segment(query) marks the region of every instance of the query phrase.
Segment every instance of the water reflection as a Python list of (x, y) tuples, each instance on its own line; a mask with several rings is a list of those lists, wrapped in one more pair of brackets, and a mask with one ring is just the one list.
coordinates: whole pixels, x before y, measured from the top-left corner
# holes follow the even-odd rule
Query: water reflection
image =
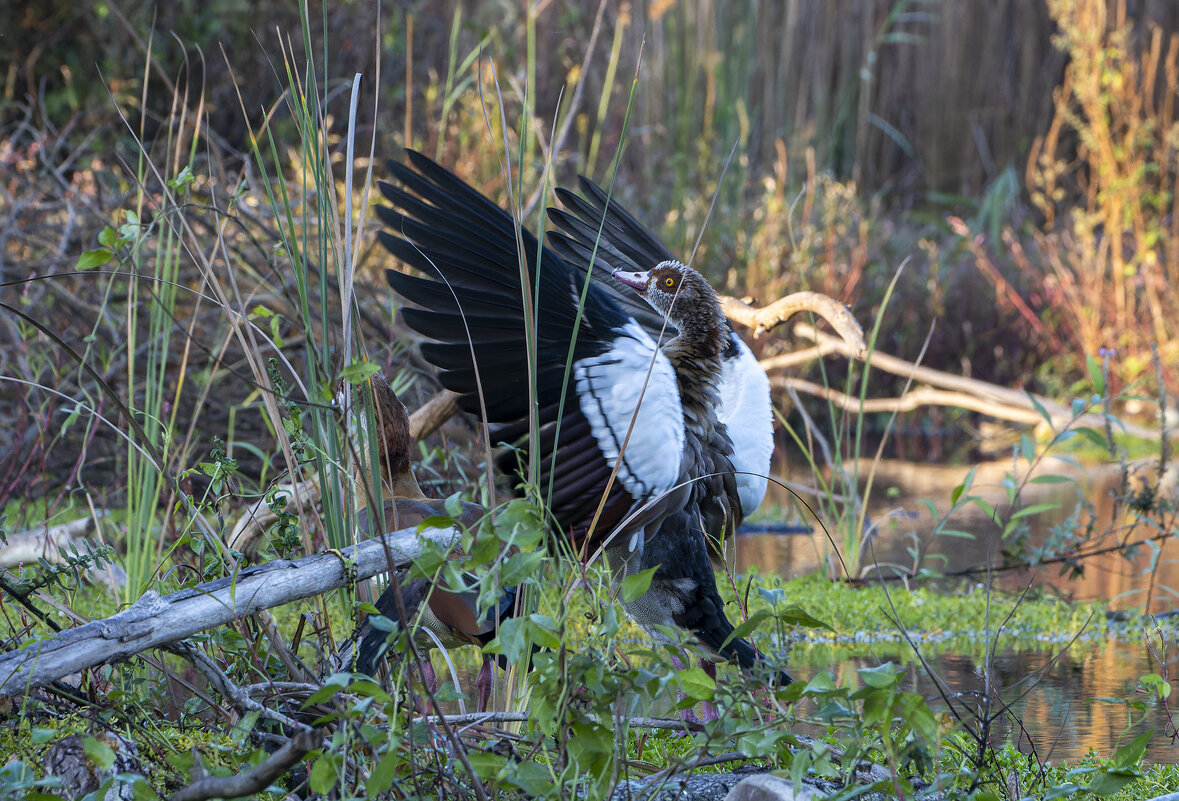
[[(1020, 721), (1003, 715), (990, 731), (991, 743), (1016, 743), (1027, 753), (1033, 744), (1040, 758), (1076, 760), (1093, 748), (1104, 756), (1142, 731), (1165, 728), (1165, 713), (1135, 691), (1140, 676), (1163, 671), (1140, 639), (1073, 646), (1067, 652), (1003, 651), (993, 658), (990, 681)], [(951, 527), (975, 534), (974, 538), (929, 537), (938, 519), (952, 509), (951, 494), (970, 468), (884, 461), (878, 465), (867, 507), (868, 520), (880, 521), (873, 536), (871, 554), (879, 563), (951, 572), (1003, 562), (1000, 526), (977, 506), (966, 506), (950, 520)], [(1179, 585), (1179, 545), (1165, 539), (1160, 550), (1145, 545), (1129, 558), (1116, 550), (1084, 561), (1080, 578), (1064, 577), (1060, 565), (1005, 571), (994, 575), (999, 586), (1017, 592), (1031, 583), (1075, 600), (1106, 600), (1113, 609), (1139, 608), (1148, 600), (1152, 614), (1175, 609)], [(1069, 477), (1073, 483), (1027, 483), (1021, 495), (1024, 506), (1058, 501), (1060, 509), (1031, 517), (1030, 544), (1042, 545), (1055, 535), (1052, 528), (1093, 526), (1087, 549), (1116, 545), (1126, 534), (1112, 497), (1120, 476), (1115, 468), (1080, 468), (1058, 461), (1049, 463), (1044, 471)], [(735, 560), (739, 572), (756, 565), (763, 574), (776, 572), (785, 577), (828, 570), (834, 548), (823, 530), (817, 526), (808, 534), (748, 534), (737, 538)], [(945, 654), (929, 658), (933, 669), (960, 699), (975, 709), (983, 690), (983, 666), (961, 655)], [(804, 677), (826, 669), (839, 676), (883, 661), (868, 656), (832, 664), (822, 649), (797, 649), (792, 660)], [(986, 499), (1004, 519), (1007, 495), (1002, 485), (1011, 462), (980, 465), (971, 492)], [(1179, 762), (1179, 749), (1159, 733), (1151, 744), (1149, 758), (1158, 762)], [(932, 679), (915, 665), (910, 668), (911, 689), (932, 700), (940, 695)], [(767, 504), (789, 511), (794, 505), (791, 494), (773, 486)], [(1179, 663), (1173, 651), (1167, 657), (1169, 676), (1179, 676)], [(1075, 520), (1069, 520), (1079, 498), (1092, 506)], [(1147, 702), (1148, 711), (1131, 713), (1127, 699)], [(914, 564), (915, 545), (927, 543), (923, 564)], [(1153, 533), (1140, 526), (1131, 539), (1141, 539)], [(933, 511), (920, 501), (928, 498)]]
[[(1111, 549), (1105, 554), (1082, 561), (1083, 574), (1077, 578), (1062, 577), (1062, 562), (1042, 567), (1004, 571), (995, 575), (1002, 587), (1019, 591), (1030, 583), (1050, 589), (1071, 600), (1106, 600), (1114, 610), (1140, 609), (1148, 600), (1150, 613), (1168, 612), (1179, 607), (1179, 546), (1173, 537), (1161, 541), (1161, 550), (1152, 545), (1140, 545), (1130, 556), (1116, 547), (1126, 539), (1128, 515), (1115, 515), (1114, 493), (1121, 477), (1116, 467), (1101, 466), (1080, 468), (1059, 460), (1047, 460), (1034, 476), (1054, 475), (1068, 479), (1068, 483), (1024, 483), (1020, 496), (1024, 507), (1055, 502), (1060, 508), (1027, 518), (1031, 526), (1029, 546), (1040, 547), (1059, 535), (1053, 527), (1079, 531), (1092, 524), (1092, 535), (1084, 544), (1085, 550)], [(867, 521), (874, 532), (862, 562), (901, 567), (910, 572), (922, 567), (948, 573), (1004, 562), (1001, 526), (976, 504), (965, 505), (947, 520), (947, 527), (971, 533), (974, 537), (929, 536), (936, 523), (952, 509), (951, 495), (971, 468), (886, 461), (878, 462), (867, 504)], [(828, 535), (783, 487), (772, 485), (763, 508), (784, 511), (813, 529), (808, 535), (742, 535), (737, 541), (736, 566), (740, 572), (755, 564), (761, 571), (790, 576), (825, 569), (834, 549)], [(970, 492), (993, 506), (1001, 521), (1008, 514), (1007, 494), (1002, 484), (1011, 468), (1010, 461), (979, 464)], [(1129, 538), (1139, 541), (1161, 531), (1140, 523)], [(861, 491), (869, 479), (865, 472), (859, 476)], [(797, 483), (814, 483), (800, 473)], [(839, 542), (839, 531), (830, 530), (830, 536)], [(921, 548), (921, 560), (915, 559), (914, 551)]]
[[(1077, 761), (1091, 749), (1105, 756), (1145, 731), (1162, 730), (1166, 723), (1164, 711), (1135, 690), (1139, 676), (1160, 670), (1141, 645), (1122, 641), (1111, 641), (1062, 654), (1031, 650), (999, 652), (992, 660), (990, 677), (995, 691), (989, 713), (983, 703), (983, 665), (955, 653), (928, 657), (931, 668), (952, 691), (961, 716), (977, 732), (979, 719), (988, 713), (994, 717), (988, 739), (993, 746), (1011, 744), (1042, 759)], [(839, 679), (848, 679), (858, 668), (875, 666), (880, 660), (869, 657), (844, 659), (837, 665), (824, 664), (820, 650), (797, 650), (792, 661), (801, 672), (828, 670)], [(934, 680), (916, 664), (907, 672), (905, 688), (925, 696), (937, 710), (946, 709)], [(1148, 751), (1148, 760), (1160, 763), (1179, 763), (1179, 747), (1157, 732)], [(1126, 700), (1143, 701), (1147, 706), (1145, 713), (1129, 709)], [(1168, 661), (1172, 675), (1179, 666), (1173, 653)], [(1008, 705), (1012, 714), (1001, 714)]]

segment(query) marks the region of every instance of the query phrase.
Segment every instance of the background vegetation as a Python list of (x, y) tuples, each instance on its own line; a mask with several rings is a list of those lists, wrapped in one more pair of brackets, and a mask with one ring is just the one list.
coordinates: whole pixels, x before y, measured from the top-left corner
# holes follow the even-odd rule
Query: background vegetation
[[(363, 357), (393, 377), (411, 409), (435, 390), (419, 372), (379, 272), (389, 262), (371, 237), (366, 180), (406, 145), (428, 152), (506, 205), (503, 154), (511, 154), (516, 205), (526, 225), (540, 227), (545, 188), (583, 173), (606, 182), (618, 157), (617, 195), (677, 251), (690, 254), (721, 290), (764, 302), (805, 287), (847, 302), (861, 322), (881, 321), (876, 349), (944, 370), (1152, 421), (1179, 388), (1179, 221), (1173, 210), (1179, 171), (1179, 10), (1172, 2), (867, 0), (857, 3), (653, 2), (620, 3), (332, 2), (303, 11), (240, 1), (13, 3), (0, 12), (0, 77), (0, 496), (7, 533), (89, 514), (121, 572), (120, 601), (231, 573), (238, 557), (221, 546), (238, 508), (263, 497), (281, 512), (265, 553), (296, 556), (352, 541), (348, 448), (329, 403), (343, 370)], [(994, 708), (948, 736), (883, 672), (862, 678), (877, 694), (816, 685), (798, 692), (824, 709), (879, 701), (891, 714), (841, 726), (848, 754), (874, 754), (895, 769), (962, 780), (961, 766), (1014, 769), (986, 747)], [(99, 691), (123, 693), (105, 716), (142, 722), (154, 709), (204, 734), (238, 713), (202, 695), (192, 671), (174, 662), (161, 679), (141, 666), (90, 677)], [(605, 612), (575, 633), (590, 644), (585, 662), (546, 667), (559, 686), (663, 696), (675, 681), (616, 658), (622, 623)], [(422, 444), (422, 475), (431, 494), (478, 493), (492, 505), (466, 430), (453, 428)], [(609, 713), (601, 699), (584, 712), (584, 739), (606, 750), (573, 754), (562, 741), (543, 776), (516, 790), (617, 778), (592, 712)], [(287, 668), (265, 647), (273, 632), (248, 620), (206, 644), (236, 677), (282, 676)], [(24, 592), (51, 592), (81, 618), (104, 616), (114, 602), (79, 583), (93, 556), (71, 565), (26, 572)], [(347, 743), (337, 742), (322, 755), (316, 787), (362, 785), (361, 776), (413, 781), (444, 764), (390, 761), (389, 774), (356, 767)], [(797, 770), (831, 759), (816, 752), (794, 761), (772, 725), (747, 708), (718, 738)], [(1106, 533), (1173, 535), (1175, 509), (1126, 485), (1119, 490), (1139, 529), (1111, 521)], [(317, 632), (315, 660), (349, 627), (347, 605), (324, 599), (294, 613)], [(552, 728), (579, 711), (518, 678), (506, 706), (531, 709)], [(414, 754), (415, 738), (376, 740), (364, 702), (338, 713), (377, 756)], [(1013, 555), (1034, 560), (1061, 556), (1021, 545), (1020, 478), (1012, 478), (1010, 508), (996, 514)], [(322, 510), (283, 509), (276, 484), (314, 475), (326, 486)], [(228, 772), (261, 755), (247, 725), (207, 748)], [(865, 529), (854, 505), (823, 516), (842, 520), (844, 564), (859, 564)], [(571, 612), (550, 596), (547, 615), (518, 637), (564, 641)], [(805, 368), (824, 384), (851, 388), (864, 374), (835, 360)], [(12, 646), (47, 629), (38, 617), (6, 607)], [(1037, 772), (1039, 783), (1134, 771), (1133, 750), (1073, 778)], [(961, 427), (974, 421), (965, 414), (919, 410), (910, 423)], [(1016, 458), (1030, 464), (1062, 437), (1018, 439)], [(502, 788), (502, 753), (470, 767), (481, 780)], [(168, 754), (174, 785), (190, 767), (157, 731), (154, 755)], [(904, 383), (872, 372), (872, 395), (898, 395)], [(797, 347), (777, 335), (753, 344), (763, 357)], [(1093, 534), (1076, 517), (1070, 547)], [(790, 615), (771, 602), (762, 609), (784, 626)], [(690, 760), (671, 747), (657, 767)], [(1120, 453), (1103, 431), (1090, 444)], [(702, 701), (712, 690), (688, 684), (689, 696)], [(965, 483), (953, 505), (976, 502)], [(1148, 685), (1166, 710), (1163, 680)], [(364, 78), (353, 107), (353, 74)]]

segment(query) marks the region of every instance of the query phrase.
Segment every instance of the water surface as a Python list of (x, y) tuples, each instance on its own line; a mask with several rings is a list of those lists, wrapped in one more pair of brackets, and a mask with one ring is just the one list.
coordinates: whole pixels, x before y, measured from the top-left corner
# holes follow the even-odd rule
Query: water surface
[[(1165, 672), (1172, 678), (1173, 698), (1179, 698), (1179, 662), (1174, 645), (1165, 653), (1165, 667), (1148, 652), (1142, 629), (1126, 626), (1123, 638), (1052, 646), (1044, 650), (1015, 650), (1000, 643), (988, 670), (972, 658), (952, 653), (927, 656), (931, 669), (959, 699), (975, 710), (982, 704), (985, 672), (990, 676), (994, 712), (1008, 702), (1015, 717), (1000, 715), (989, 731), (992, 744), (1010, 742), (1043, 758), (1076, 760), (1092, 749), (1105, 756), (1143, 730), (1168, 728), (1167, 712), (1135, 689), (1142, 674)], [(866, 507), (873, 533), (862, 562), (867, 566), (878, 563), (883, 574), (891, 576), (925, 567), (948, 573), (1005, 562), (1000, 526), (977, 506), (967, 506), (951, 518), (951, 527), (973, 533), (974, 538), (929, 537), (937, 520), (951, 509), (951, 493), (964, 479), (970, 468), (887, 461), (879, 462)], [(1061, 575), (1061, 564), (996, 572), (992, 578), (998, 586), (1015, 592), (1034, 585), (1074, 600), (1104, 600), (1116, 611), (1147, 607), (1154, 614), (1171, 612), (1179, 603), (1179, 548), (1171, 538), (1157, 548), (1142, 545), (1129, 557), (1120, 549), (1083, 561), (1080, 578)], [(1086, 549), (1117, 546), (1128, 534), (1113, 498), (1121, 478), (1116, 468), (1080, 468), (1052, 460), (1038, 474), (1065, 475), (1071, 483), (1026, 483), (1021, 493), (1022, 504), (1058, 503), (1061, 508), (1031, 517), (1030, 544), (1045, 545), (1058, 529), (1092, 525), (1093, 534), (1085, 544)], [(770, 527), (796, 523), (811, 529), (808, 533), (743, 534), (736, 539), (735, 567), (741, 572), (755, 565), (762, 574), (775, 572), (784, 577), (816, 572), (841, 573), (831, 540), (812, 518), (792, 516), (793, 497), (781, 487), (771, 487), (766, 506), (786, 513)], [(825, 669), (840, 678), (860, 667), (872, 666), (896, 655), (900, 634), (893, 645), (874, 655), (872, 645), (864, 645), (864, 656), (832, 663), (828, 649), (798, 648), (791, 661), (802, 679)], [(1008, 512), (1003, 482), (1013, 467), (1006, 462), (980, 465), (971, 491), (994, 505), (1002, 519)], [(937, 683), (915, 663), (907, 677), (912, 689), (940, 705)], [(1152, 742), (1148, 757), (1157, 762), (1179, 762), (1179, 748), (1159, 733)], [(1071, 521), (1078, 496), (1092, 505)], [(1132, 711), (1127, 701), (1146, 702), (1147, 712)], [(1074, 632), (1051, 632), (1057, 642), (1066, 642)], [(1141, 526), (1130, 535), (1139, 540), (1151, 532)], [(790, 479), (814, 485), (804, 474)], [(877, 621), (867, 621), (867, 630), (877, 629)], [(927, 543), (919, 558), (913, 553)], [(868, 477), (860, 476), (862, 490)]]

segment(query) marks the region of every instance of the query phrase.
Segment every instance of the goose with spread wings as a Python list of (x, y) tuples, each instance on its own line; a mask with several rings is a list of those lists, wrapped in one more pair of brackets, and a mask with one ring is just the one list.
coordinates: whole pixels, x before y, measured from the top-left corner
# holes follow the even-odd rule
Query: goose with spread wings
[[(742, 404), (765, 405), (755, 416), (769, 434), (769, 388), (732, 381), (752, 356), (728, 326), (714, 290), (697, 272), (671, 257), (650, 235), (627, 251), (627, 232), (609, 236), (615, 250), (627, 256), (607, 281), (596, 273), (609, 264), (580, 253), (576, 229), (545, 248), (509, 214), (430, 159), (410, 151), (407, 164), (390, 164), (396, 183), (383, 183), (380, 189), (391, 205), (377, 209), (386, 226), (380, 237), (390, 252), (421, 275), (387, 271), (392, 289), (414, 305), (403, 310), (404, 322), (427, 338), (420, 353), (439, 370), (441, 385), (457, 393), (459, 408), (489, 423), (492, 442), (507, 445), (496, 461), (503, 472), (513, 476), (534, 449), (535, 482), (546, 501), (553, 529), (587, 557), (603, 546), (617, 577), (659, 564), (652, 589), (631, 612), (649, 632), (669, 623), (686, 627), (715, 652), (749, 666), (759, 655), (743, 640), (724, 643), (732, 629), (719, 598), (703, 538), (729, 531), (761, 498), (769, 457), (737, 451), (721, 414), (734, 414)], [(607, 213), (590, 225), (623, 220)]]

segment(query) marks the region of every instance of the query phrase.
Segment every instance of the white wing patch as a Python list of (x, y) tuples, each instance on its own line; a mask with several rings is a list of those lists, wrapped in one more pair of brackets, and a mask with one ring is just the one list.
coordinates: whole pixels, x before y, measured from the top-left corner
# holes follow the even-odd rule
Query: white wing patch
[(736, 479), (743, 515), (749, 516), (765, 497), (773, 447), (773, 420), (768, 377), (748, 347), (736, 334), (730, 333), (740, 351), (737, 357), (723, 360), (720, 387), (720, 405), (717, 411), (718, 418), (727, 428), (734, 452), (731, 460), (737, 473)]
[[(648, 334), (633, 320), (625, 325), (609, 351), (574, 363), (575, 387), (581, 409), (588, 421), (598, 446), (611, 469), (619, 462), (616, 480), (636, 499), (655, 497), (670, 490), (678, 482), (685, 438), (683, 413), (673, 367)], [(627, 435), (633, 418), (634, 424), (628, 442)]]

